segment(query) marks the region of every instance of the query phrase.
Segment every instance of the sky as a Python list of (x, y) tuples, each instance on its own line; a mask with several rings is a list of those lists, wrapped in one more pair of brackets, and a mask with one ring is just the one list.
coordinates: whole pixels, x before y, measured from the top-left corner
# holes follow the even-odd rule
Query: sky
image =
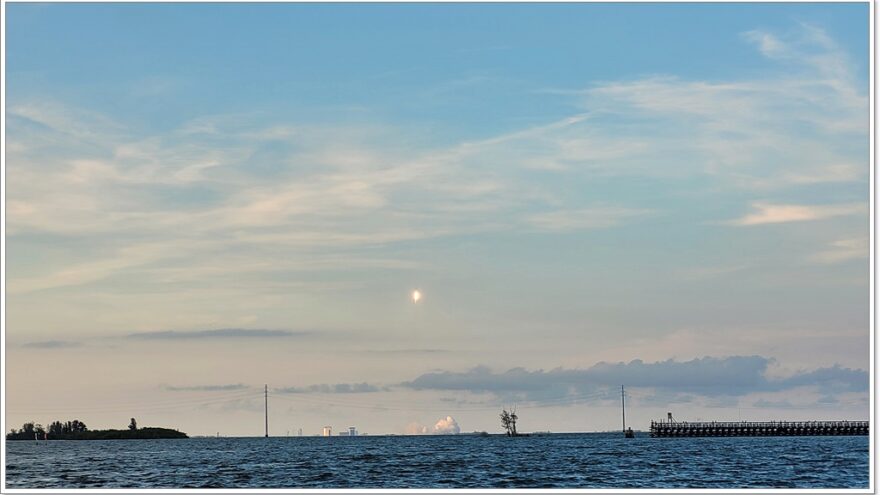
[(6, 4), (5, 211), (5, 427), (78, 418), (92, 428), (124, 428), (134, 416), (140, 425), (178, 428), (192, 435), (263, 435), (264, 386), (268, 387), (270, 435), (318, 434), (325, 425), (376, 434), (500, 431), (500, 408), (517, 407), (520, 431), (600, 431), (620, 428), (620, 385), (626, 386), (628, 425), (641, 430), (670, 411), (679, 420), (868, 419), (869, 409), (869, 4), (32, 4)]

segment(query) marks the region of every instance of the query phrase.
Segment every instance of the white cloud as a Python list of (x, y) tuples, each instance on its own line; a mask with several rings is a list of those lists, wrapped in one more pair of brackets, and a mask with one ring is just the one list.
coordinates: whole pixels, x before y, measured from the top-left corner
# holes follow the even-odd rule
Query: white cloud
[[(34, 101), (13, 105), (7, 109), (8, 118), (29, 123), (21, 126), (24, 130), (31, 127), (27, 124), (34, 124), (41, 129), (32, 132), (38, 132), (45, 138), (47, 133), (54, 138), (62, 137), (73, 138), (89, 141), (105, 139), (109, 136), (119, 137), (124, 130), (124, 125), (104, 115), (76, 107), (61, 104), (48, 98), (40, 101)], [(51, 140), (43, 144), (51, 144)]]
[[(784, 376), (773, 376), (767, 373), (775, 359), (757, 355), (743, 356), (703, 357), (685, 361), (670, 359), (654, 362), (646, 362), (639, 359), (615, 363), (602, 361), (587, 368), (540, 370), (530, 371), (524, 368), (513, 368), (503, 372), (494, 372), (485, 367), (477, 367), (463, 372), (439, 371), (425, 373), (400, 385), (418, 390), (446, 390), (456, 392), (487, 393), (499, 397), (518, 397), (531, 401), (552, 400), (575, 397), (599, 400), (609, 398), (609, 388), (623, 383), (636, 387), (691, 394), (705, 397), (741, 396), (756, 392), (787, 390), (800, 387), (816, 387), (841, 392), (854, 392), (867, 393), (869, 380), (868, 371), (835, 365), (828, 367), (817, 367), (809, 371), (799, 370)], [(435, 425), (434, 431), (458, 426), (448, 417)]]
[(849, 83), (852, 71), (852, 63), (847, 54), (822, 28), (804, 23), (799, 23), (797, 28), (781, 35), (759, 30), (754, 30), (743, 33), (745, 39), (755, 44), (763, 55), (769, 58), (807, 66), (817, 71), (829, 79), (831, 84)]
[(777, 37), (772, 34), (760, 31), (754, 30), (744, 33), (744, 37), (748, 40), (758, 45), (759, 49), (763, 55), (773, 58), (776, 58), (787, 55), (789, 51), (786, 45), (780, 41)]
[(756, 212), (747, 215), (739, 219), (731, 221), (730, 224), (740, 226), (750, 226), (768, 224), (820, 220), (834, 217), (858, 214), (865, 212), (867, 208), (867, 204), (859, 203), (832, 205), (808, 205), (774, 204), (755, 202), (752, 207)]
[(134, 244), (120, 249), (116, 256), (68, 265), (61, 269), (45, 275), (26, 278), (12, 278), (7, 281), (7, 289), (11, 294), (15, 294), (59, 287), (76, 286), (99, 280), (126, 269), (143, 265), (180, 254), (180, 248), (169, 244), (161, 243), (159, 244)]
[(460, 433), (460, 427), (456, 420), (451, 416), (448, 416), (441, 418), (431, 427), (426, 426), (417, 422), (412, 422), (407, 425), (404, 430), (407, 435), (422, 435), (433, 434), (437, 435), (458, 434)]
[[(652, 360), (661, 361), (673, 356), (682, 360), (698, 358), (708, 355), (750, 354), (759, 349), (780, 360), (768, 367), (768, 379), (789, 376), (799, 369), (805, 369), (820, 366), (831, 366), (838, 363), (848, 367), (864, 368), (869, 365), (867, 353), (862, 352), (869, 339), (863, 327), (842, 324), (827, 328), (820, 325), (810, 327), (802, 324), (785, 326), (724, 324), (720, 322), (714, 326), (704, 326), (680, 329), (664, 334), (622, 339), (619, 343), (586, 356), (580, 355), (567, 361), (569, 366), (577, 366), (585, 359), (628, 360), (636, 354), (646, 361)], [(779, 369), (780, 362), (790, 369)], [(815, 349), (823, 349), (818, 355)]]
[(435, 424), (433, 428), (433, 434), (460, 434), (460, 429), (459, 425), (455, 419), (451, 416), (447, 416), (438, 420)]
[(694, 280), (694, 281), (710, 279), (718, 277), (723, 277), (750, 268), (749, 264), (737, 264), (735, 265), (720, 265), (693, 267), (680, 270), (678, 276), (684, 280)]
[[(215, 273), (236, 249), (241, 257), (226, 269), (267, 274), (265, 266), (247, 260), (284, 252), (304, 263), (317, 259), (316, 250), (337, 248), (339, 266), (354, 266), (383, 258), (355, 251), (362, 248), (466, 234), (504, 231), (559, 232), (613, 227), (656, 212), (634, 204), (632, 196), (585, 198), (587, 193), (573, 187), (604, 180), (626, 185), (634, 175), (646, 180), (709, 177), (716, 188), (780, 189), (864, 180), (868, 171), (867, 150), (858, 148), (867, 133), (867, 97), (854, 82), (845, 55), (820, 30), (804, 25), (801, 45), (775, 35), (752, 33), (763, 53), (782, 54), (807, 70), (795, 78), (784, 72), (761, 80), (701, 81), (664, 76), (605, 83), (574, 92), (583, 107), (548, 123), (435, 148), (406, 145), (405, 130), (379, 126), (334, 126), (267, 121), (255, 114), (209, 115), (181, 124), (178, 130), (142, 137), (109, 118), (56, 103), (20, 104), (13, 107), (8, 140), (8, 233), (14, 243), (17, 235), (38, 233), (91, 239), (90, 250), (106, 259), (67, 261), (64, 267), (47, 265), (42, 275), (10, 279), (10, 287), (26, 290), (91, 283), (138, 266), (168, 280), (185, 280), (189, 273)], [(733, 223), (743, 225), (827, 218), (856, 212), (856, 205), (819, 207), (768, 202), (753, 205), (758, 211)], [(268, 142), (282, 150), (264, 159)], [(544, 177), (564, 178), (565, 184), (543, 181)], [(149, 254), (140, 247), (148, 237)], [(568, 186), (572, 195), (558, 194)]]
[(815, 184), (839, 182), (852, 182), (866, 177), (866, 167), (851, 163), (834, 163), (811, 170), (802, 171), (801, 173), (794, 172), (788, 175), (784, 178), (794, 184)]
[(616, 207), (598, 207), (594, 208), (571, 210), (563, 210), (546, 213), (531, 215), (526, 218), (527, 222), (536, 228), (547, 231), (568, 231), (611, 227), (633, 218), (653, 213), (653, 210)]
[(424, 435), (429, 434), (431, 430), (427, 427), (417, 422), (412, 422), (406, 425), (404, 430), (405, 434), (410, 435)]
[(811, 256), (810, 260), (820, 263), (827, 264), (839, 263), (851, 260), (860, 259), (867, 262), (869, 255), (869, 240), (866, 236), (861, 238), (845, 239), (838, 240), (831, 243), (828, 248)]

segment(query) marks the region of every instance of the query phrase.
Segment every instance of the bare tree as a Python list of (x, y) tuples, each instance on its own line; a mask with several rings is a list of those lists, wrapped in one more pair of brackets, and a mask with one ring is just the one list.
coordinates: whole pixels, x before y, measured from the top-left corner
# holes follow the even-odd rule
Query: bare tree
[(500, 415), (502, 425), (506, 432), (507, 436), (511, 436), (511, 417), (509, 412), (505, 408)]
[(517, 436), (516, 423), (518, 417), (515, 412), (515, 408), (508, 412), (505, 407), (500, 415), (501, 421), (504, 428), (506, 432), (507, 436)]
[(511, 436), (517, 436), (516, 424), (518, 417), (515, 411), (515, 407), (514, 407), (509, 414), (511, 429)]

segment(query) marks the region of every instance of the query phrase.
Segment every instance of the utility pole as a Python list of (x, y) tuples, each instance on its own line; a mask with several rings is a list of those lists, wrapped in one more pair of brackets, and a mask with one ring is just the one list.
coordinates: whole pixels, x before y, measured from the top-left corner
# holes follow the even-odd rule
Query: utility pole
[(625, 396), (624, 387), (625, 386), (621, 385), (621, 394), (622, 414), (623, 432), (626, 433), (625, 414)]
[(268, 388), (267, 383), (264, 387), (265, 412), (265, 437), (268, 438)]

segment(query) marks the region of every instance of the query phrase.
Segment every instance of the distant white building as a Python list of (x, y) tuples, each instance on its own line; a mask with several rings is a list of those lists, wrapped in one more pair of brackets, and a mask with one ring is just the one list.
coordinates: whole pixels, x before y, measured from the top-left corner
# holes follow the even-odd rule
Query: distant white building
[(326, 437), (330, 437), (332, 434), (332, 427), (330, 426), (324, 426), (322, 432), (322, 436)]
[(356, 427), (352, 426), (351, 425), (348, 429), (349, 436), (357, 436), (357, 432)]

